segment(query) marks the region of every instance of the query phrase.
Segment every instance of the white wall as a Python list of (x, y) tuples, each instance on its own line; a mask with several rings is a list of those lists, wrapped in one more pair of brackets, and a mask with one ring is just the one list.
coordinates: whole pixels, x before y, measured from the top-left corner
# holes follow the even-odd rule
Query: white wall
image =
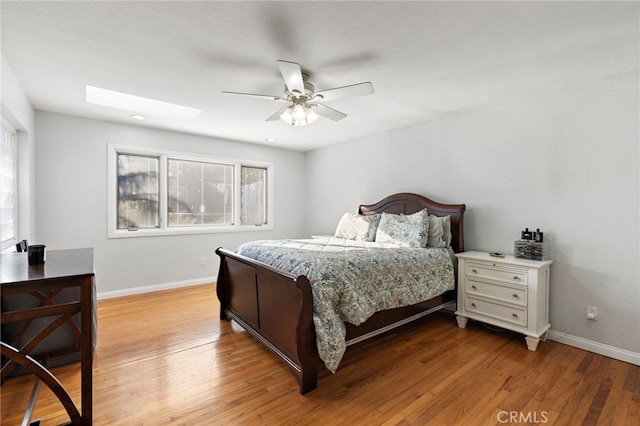
[[(541, 227), (551, 247), (552, 267), (551, 318), (552, 330), (640, 354), (639, 147), (639, 76), (637, 70), (476, 111), (368, 137), (304, 154), (257, 146), (42, 112), (35, 116), (28, 100), (3, 57), (2, 64), (2, 111), (22, 133), (20, 185), (24, 185), (28, 194), (20, 206), (25, 217), (20, 237), (47, 244), (48, 248), (95, 247), (99, 291), (103, 293), (161, 284), (205, 280), (215, 276), (218, 264), (212, 252), (218, 245), (232, 248), (250, 239), (296, 237), (332, 232), (342, 212), (355, 210), (360, 202), (372, 203), (391, 193), (403, 191), (422, 193), (442, 202), (466, 202), (465, 231), (467, 249), (509, 252), (522, 227)], [(106, 235), (106, 147), (109, 142), (205, 153), (274, 162), (276, 225), (275, 231), (107, 240)], [(598, 306), (600, 318), (596, 323), (584, 320), (586, 304)], [(33, 144), (37, 133), (36, 160), (33, 168)], [(199, 266), (199, 257), (207, 257), (207, 266)]]
[[(38, 242), (46, 244), (47, 250), (84, 247), (94, 247), (98, 293), (125, 294), (127, 289), (168, 284), (202, 282), (213, 279), (217, 273), (218, 260), (213, 251), (219, 246), (234, 249), (243, 242), (252, 240), (303, 236), (304, 218), (300, 208), (304, 187), (304, 154), (297, 152), (127, 125), (119, 124), (39, 111), (36, 115), (37, 147), (35, 158)], [(109, 143), (148, 147), (233, 158), (270, 162), (274, 164), (274, 231), (265, 231), (107, 239), (107, 147)], [(204, 256), (207, 265), (200, 267), (199, 260)]]
[[(540, 228), (549, 244), (553, 263), (550, 303), (550, 318), (553, 330), (640, 354), (639, 147), (639, 74), (635, 71), (587, 82), (499, 105), (313, 151), (307, 154), (308, 234), (333, 232), (342, 212), (356, 210), (358, 203), (374, 203), (388, 194), (405, 191), (420, 193), (442, 202), (466, 203), (465, 228), (465, 249), (470, 250), (513, 252), (513, 242), (524, 228)], [(586, 305), (598, 306), (599, 320), (595, 322), (585, 320)]]

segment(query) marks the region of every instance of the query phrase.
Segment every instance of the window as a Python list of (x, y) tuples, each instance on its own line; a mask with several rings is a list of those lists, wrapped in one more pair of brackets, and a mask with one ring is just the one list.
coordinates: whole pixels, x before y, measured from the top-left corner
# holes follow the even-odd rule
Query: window
[(168, 222), (168, 226), (221, 225), (233, 225), (233, 165), (168, 159)]
[(243, 166), (241, 169), (241, 225), (256, 225), (260, 226), (267, 223), (267, 207), (266, 203), (267, 185), (267, 168), (247, 167)]
[(17, 159), (16, 132), (3, 123), (0, 127), (2, 133), (0, 143), (0, 239), (1, 245), (0, 250), (3, 250), (15, 244), (17, 240), (16, 234), (17, 220)]
[(273, 229), (270, 206), (272, 165), (251, 161), (215, 158), (206, 156), (116, 145), (109, 145), (109, 234), (110, 238), (193, 233), (238, 231), (262, 229)]
[(159, 158), (135, 155), (118, 154), (117, 159), (118, 197), (117, 201), (118, 211), (117, 229), (127, 229), (156, 228), (160, 226), (160, 214), (159, 205), (160, 193), (158, 177), (159, 173)]

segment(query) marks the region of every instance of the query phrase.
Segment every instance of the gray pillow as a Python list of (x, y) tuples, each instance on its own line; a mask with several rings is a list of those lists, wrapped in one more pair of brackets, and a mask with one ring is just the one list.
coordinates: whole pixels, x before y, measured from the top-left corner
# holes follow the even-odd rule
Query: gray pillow
[(427, 245), (430, 247), (449, 247), (451, 242), (450, 220), (449, 216), (438, 217), (434, 215), (430, 215), (429, 220), (428, 241)]

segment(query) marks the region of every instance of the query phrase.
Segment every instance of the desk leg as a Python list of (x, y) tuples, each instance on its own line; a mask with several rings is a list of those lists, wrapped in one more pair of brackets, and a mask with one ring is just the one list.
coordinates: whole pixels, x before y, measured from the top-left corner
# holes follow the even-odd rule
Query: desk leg
[(81, 353), (81, 399), (82, 425), (88, 426), (92, 425), (92, 395), (93, 391), (92, 370), (93, 352), (92, 354), (93, 336), (93, 277), (87, 277), (83, 279), (81, 294), (81, 326), (82, 330)]

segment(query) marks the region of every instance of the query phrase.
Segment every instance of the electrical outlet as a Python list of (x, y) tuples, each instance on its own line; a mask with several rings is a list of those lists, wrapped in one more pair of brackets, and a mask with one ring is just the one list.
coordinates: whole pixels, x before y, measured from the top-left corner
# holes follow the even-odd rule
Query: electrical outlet
[(594, 320), (594, 321), (598, 319), (597, 308), (598, 307), (592, 306), (587, 306), (587, 311), (586, 318), (590, 320)]
[(200, 259), (200, 266), (205, 266), (206, 264), (205, 258), (203, 257), (201, 258)]

